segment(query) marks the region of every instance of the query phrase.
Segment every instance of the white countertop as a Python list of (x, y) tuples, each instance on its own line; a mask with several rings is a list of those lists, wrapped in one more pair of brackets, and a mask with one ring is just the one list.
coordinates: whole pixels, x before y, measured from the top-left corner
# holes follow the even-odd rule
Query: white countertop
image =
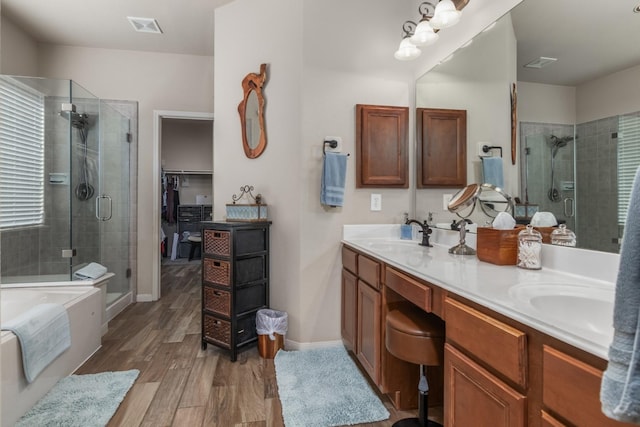
[[(458, 242), (458, 232), (445, 230), (434, 230), (432, 237), (433, 248), (420, 246), (418, 241), (400, 240), (399, 225), (344, 225), (343, 242), (386, 263), (417, 277), (470, 300), (576, 347), (607, 360), (608, 348), (613, 336), (613, 302), (619, 255), (546, 245), (543, 249), (541, 270), (527, 270), (512, 266), (501, 266), (481, 261), (476, 256), (450, 255), (447, 249)], [(467, 233), (467, 244), (475, 247), (475, 235)]]

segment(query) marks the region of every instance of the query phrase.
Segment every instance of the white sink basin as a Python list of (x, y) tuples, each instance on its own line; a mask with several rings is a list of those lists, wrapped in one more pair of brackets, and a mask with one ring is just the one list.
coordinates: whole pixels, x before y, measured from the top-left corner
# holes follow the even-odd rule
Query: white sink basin
[(540, 320), (545, 321), (564, 329), (597, 338), (606, 340), (611, 338), (613, 334), (613, 314), (614, 292), (613, 287), (583, 285), (574, 283), (558, 282), (556, 283), (525, 283), (517, 285), (510, 289), (510, 294), (516, 301), (519, 308), (526, 314), (534, 316)]

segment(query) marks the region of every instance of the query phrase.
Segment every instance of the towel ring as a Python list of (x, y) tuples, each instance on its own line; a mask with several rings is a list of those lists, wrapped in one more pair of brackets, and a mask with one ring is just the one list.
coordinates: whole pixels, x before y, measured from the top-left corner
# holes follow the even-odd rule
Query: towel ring
[[(329, 144), (330, 148), (334, 149), (337, 148), (338, 144), (339, 143), (335, 140), (325, 140), (323, 143), (323, 157), (326, 153), (326, 145)], [(347, 152), (347, 156), (350, 156), (349, 152), (348, 154)]]
[(498, 149), (500, 153), (500, 157), (502, 157), (502, 147), (500, 146), (493, 146), (483, 145), (482, 148), (483, 153), (489, 153), (490, 150), (494, 149)]

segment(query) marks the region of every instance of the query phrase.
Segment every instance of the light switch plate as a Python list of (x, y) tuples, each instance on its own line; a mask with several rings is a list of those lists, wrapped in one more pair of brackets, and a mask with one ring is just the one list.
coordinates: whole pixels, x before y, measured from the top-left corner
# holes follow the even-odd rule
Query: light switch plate
[(444, 211), (448, 211), (448, 206), (451, 199), (453, 195), (451, 194), (444, 194), (443, 197), (443, 209)]
[(382, 205), (381, 207), (382, 201), (381, 194), (371, 194), (371, 205), (370, 210), (373, 211), (381, 211), (382, 207)]

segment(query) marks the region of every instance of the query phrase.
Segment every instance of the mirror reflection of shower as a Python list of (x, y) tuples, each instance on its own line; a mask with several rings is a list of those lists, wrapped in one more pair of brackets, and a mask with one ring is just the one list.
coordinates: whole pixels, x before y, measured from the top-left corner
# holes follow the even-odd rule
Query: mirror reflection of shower
[(558, 137), (554, 135), (551, 135), (548, 140), (549, 142), (551, 154), (551, 172), (550, 187), (547, 195), (549, 199), (553, 202), (559, 202), (563, 199), (561, 195), (557, 188), (555, 180), (555, 158), (557, 154), (559, 149), (566, 146), (569, 142), (573, 141), (574, 137), (570, 136)]
[(91, 199), (95, 192), (94, 188), (90, 183), (89, 177), (88, 154), (88, 133), (90, 125), (89, 120), (89, 115), (85, 113), (76, 113), (75, 106), (67, 104), (63, 104), (62, 110), (59, 114), (70, 121), (72, 127), (77, 131), (81, 141), (82, 157), (80, 161), (80, 177), (79, 182), (74, 191), (76, 198), (81, 201), (86, 201)]

